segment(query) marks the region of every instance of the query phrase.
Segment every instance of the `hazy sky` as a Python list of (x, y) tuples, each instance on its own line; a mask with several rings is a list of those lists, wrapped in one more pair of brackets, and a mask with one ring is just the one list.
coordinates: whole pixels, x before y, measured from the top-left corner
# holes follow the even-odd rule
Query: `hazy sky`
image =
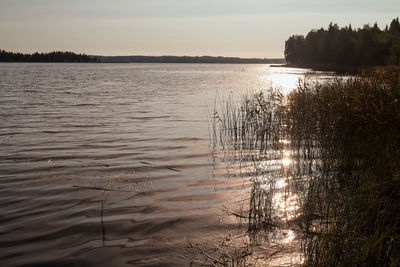
[(147, 0), (0, 0), (0, 49), (25, 52), (63, 50), (99, 55), (213, 55), (249, 57), (283, 57), (284, 42), (291, 34), (305, 34), (311, 29), (329, 26), (329, 22), (336, 22), (341, 26), (352, 24), (353, 28), (376, 22), (382, 28), (394, 18), (400, 15), (400, 0), (335, 0), (329, 1), (317, 0)]

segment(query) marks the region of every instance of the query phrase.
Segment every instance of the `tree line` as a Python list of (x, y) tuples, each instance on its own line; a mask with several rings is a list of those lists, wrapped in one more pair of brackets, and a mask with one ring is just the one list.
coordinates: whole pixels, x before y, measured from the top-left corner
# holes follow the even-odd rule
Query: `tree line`
[(400, 26), (399, 19), (397, 18), (392, 20), (391, 24), (381, 31), (376, 22), (372, 27), (368, 24), (361, 28), (353, 30), (351, 25), (341, 28), (336, 24), (331, 23), (327, 29), (311, 30), (305, 37), (302, 35), (292, 35), (285, 43), (285, 58), (288, 63), (301, 66), (351, 66), (355, 67), (362, 66), (393, 65), (400, 65)]
[(78, 54), (71, 52), (65, 52), (57, 51), (46, 53), (39, 53), (37, 52), (32, 54), (28, 54), (8, 52), (4, 50), (0, 50), (0, 62), (98, 62), (98, 58), (84, 54)]
[(99, 56), (99, 62), (110, 63), (210, 63), (233, 64), (266, 64), (271, 63), (280, 64), (285, 62), (284, 59), (252, 58), (225, 57), (219, 56), (220, 57), (209, 56)]

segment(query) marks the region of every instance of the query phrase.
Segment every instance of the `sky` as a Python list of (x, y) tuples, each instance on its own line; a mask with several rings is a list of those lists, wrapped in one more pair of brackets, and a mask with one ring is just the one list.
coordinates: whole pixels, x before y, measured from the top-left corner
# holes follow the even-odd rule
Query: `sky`
[(0, 48), (8, 51), (30, 53), (34, 52), (69, 51), (94, 55), (150, 55), (225, 56), (271, 58), (280, 58), (284, 56), (284, 43), (292, 34), (304, 34), (313, 29), (326, 28), (331, 21), (342, 26), (352, 25), (354, 29), (368, 23), (372, 24), (376, 22), (382, 28), (395, 18), (400, 16), (400, 0), (246, 0), (0, 0)]

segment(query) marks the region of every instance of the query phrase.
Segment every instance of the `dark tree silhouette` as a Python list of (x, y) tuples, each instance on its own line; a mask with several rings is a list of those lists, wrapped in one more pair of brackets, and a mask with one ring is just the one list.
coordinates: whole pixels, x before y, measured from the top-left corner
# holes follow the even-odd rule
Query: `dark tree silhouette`
[(391, 65), (400, 65), (400, 26), (399, 19), (397, 18), (392, 20), (389, 27), (387, 25), (384, 30), (380, 30), (376, 22), (372, 27), (368, 24), (354, 31), (351, 26), (341, 28), (336, 24), (331, 23), (326, 30), (322, 28), (318, 30), (313, 30), (308, 33), (305, 38), (301, 35), (292, 35), (285, 43), (285, 58), (288, 63), (301, 66), (334, 66), (338, 67), (343, 66), (355, 67), (362, 66)]
[(78, 54), (71, 52), (61, 52), (61, 51), (46, 53), (38, 53), (38, 52), (31, 54), (27, 54), (8, 52), (4, 50), (0, 50), (0, 62), (96, 62), (99, 60), (95, 57), (82, 54)]

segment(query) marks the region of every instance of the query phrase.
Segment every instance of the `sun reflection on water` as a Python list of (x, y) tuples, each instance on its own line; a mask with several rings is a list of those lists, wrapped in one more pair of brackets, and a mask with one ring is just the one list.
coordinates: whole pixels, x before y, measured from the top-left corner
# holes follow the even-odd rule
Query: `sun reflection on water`
[[(284, 151), (283, 154), (283, 158), (281, 160), (282, 165), (286, 168), (290, 166), (288, 165), (291, 165), (292, 161), (290, 152), (288, 151)], [(284, 144), (288, 144), (288, 142), (287, 140), (282, 140), (280, 141)], [(283, 142), (283, 141), (287, 141), (287, 142)]]
[(285, 156), (281, 161), (282, 161), (282, 165), (285, 167), (288, 167), (292, 162), (292, 161), (289, 157)]
[[(258, 181), (262, 182), (261, 189), (272, 194), (271, 199), (271, 208), (273, 211), (273, 217), (280, 226), (271, 234), (274, 238), (270, 240), (275, 244), (284, 247), (284, 250), (274, 256), (269, 263), (272, 266), (292, 266), (301, 264), (302, 260), (301, 254), (296, 248), (299, 246), (295, 231), (293, 228), (293, 221), (297, 216), (299, 209), (299, 198), (297, 194), (292, 191), (290, 185), (292, 177), (291, 174), (291, 168), (293, 167), (294, 161), (292, 154), (289, 150), (280, 151), (280, 157), (262, 161), (259, 165), (259, 170), (264, 171), (268, 174), (259, 175)], [(284, 146), (290, 145), (290, 141), (285, 139), (278, 141)]]
[(278, 179), (275, 184), (275, 188), (279, 189), (284, 188), (287, 184), (287, 183), (285, 179)]
[(289, 243), (294, 240), (295, 236), (294, 232), (291, 230), (290, 230), (286, 233), (286, 237), (283, 242), (287, 244), (288, 243)]

